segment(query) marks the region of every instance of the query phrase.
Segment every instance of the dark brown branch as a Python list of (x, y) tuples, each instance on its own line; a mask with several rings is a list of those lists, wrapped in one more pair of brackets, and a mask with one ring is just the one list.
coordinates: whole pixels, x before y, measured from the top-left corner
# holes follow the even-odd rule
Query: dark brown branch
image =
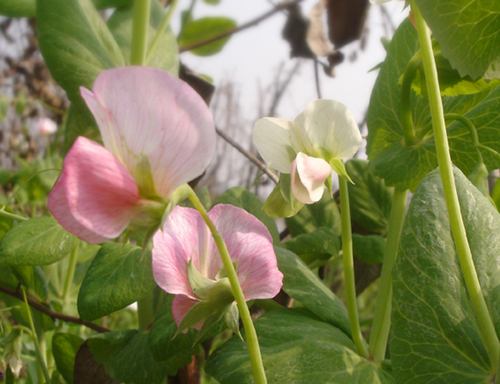
[(235, 141), (222, 131), (216, 127), (216, 131), (218, 135), (246, 157), (254, 164), (260, 169), (272, 180), (277, 184), (279, 180), (277, 176), (268, 169), (265, 164), (256, 157), (251, 153), (242, 147)]
[[(58, 319), (67, 322), (83, 325), (96, 331), (102, 333), (106, 332), (110, 332), (110, 330), (93, 323), (85, 321), (79, 318), (67, 315), (54, 311), (35, 301), (29, 298), (28, 299), (28, 304), (33, 308), (41, 312), (54, 319)], [(23, 295), (20, 293), (5, 287), (0, 286), (0, 292), (2, 292), (18, 299), (24, 301)]]
[(179, 47), (179, 51), (180, 53), (194, 49), (208, 44), (221, 39), (232, 35), (241, 31), (257, 25), (262, 21), (283, 10), (286, 9), (292, 5), (300, 2), (303, 0), (296, 0), (292, 1), (285, 1), (281, 3), (276, 5), (273, 9), (254, 19), (246, 23), (232, 29), (219, 34), (207, 39), (188, 45)]

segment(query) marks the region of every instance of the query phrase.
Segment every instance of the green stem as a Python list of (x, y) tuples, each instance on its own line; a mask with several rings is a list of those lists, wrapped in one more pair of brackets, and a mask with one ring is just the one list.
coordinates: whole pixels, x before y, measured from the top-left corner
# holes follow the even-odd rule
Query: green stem
[(470, 120), (466, 117), (459, 114), (453, 113), (449, 113), (444, 116), (445, 120), (458, 121), (468, 128), (471, 136), (473, 146), (476, 149), (480, 164), (483, 163), (483, 158), (481, 153), (479, 149), (479, 140), (476, 128)]
[(347, 307), (353, 340), (360, 355), (368, 358), (369, 354), (365, 341), (362, 335), (359, 320), (355, 287), (353, 253), (352, 242), (351, 223), (347, 180), (343, 177), (339, 177), (339, 187), (341, 207), (342, 242), (344, 269), (344, 276), (346, 292)]
[(415, 18), (421, 48), (426, 79), (438, 160), (444, 195), (448, 211), (450, 224), (461, 268), (483, 341), (492, 362), (498, 362), (500, 345), (491, 316), (485, 301), (477, 275), (468, 242), (457, 195), (448, 142), (442, 102), (439, 87), (438, 77), (431, 44), (430, 32), (414, 0), (412, 0), (412, 8)]
[(63, 308), (67, 303), (70, 291), (71, 284), (73, 280), (75, 270), (78, 256), (79, 244), (79, 239), (78, 239), (71, 253), (70, 257), (66, 276), (63, 288), (62, 298), (63, 304)]
[(401, 120), (405, 142), (406, 146), (412, 146), (418, 143), (418, 139), (416, 137), (412, 119), (411, 104), (411, 86), (416, 71), (422, 63), (421, 55), (418, 51), (409, 61), (404, 72), (401, 90)]
[(225, 269), (231, 285), (232, 290), (236, 300), (245, 331), (252, 370), (256, 384), (266, 384), (267, 381), (263, 364), (257, 336), (244, 295), (239, 282), (236, 271), (232, 262), (225, 243), (222, 237), (209, 217), (203, 205), (192, 189), (188, 197), (201, 216), (210, 230), (218, 249)]
[(41, 346), (40, 345), (35, 327), (31, 313), (31, 311), (27, 299), (25, 291), (23, 287), (21, 287), (22, 292), (30, 326), (35, 346), (35, 350), (39, 366), (41, 367), (46, 384), (52, 384), (51, 379), (45, 363), (45, 359), (43, 355)]
[(491, 148), (480, 143), (477, 144), (478, 147), (487, 151), (491, 154), (498, 160), (500, 161), (500, 153), (499, 153), (495, 150)]
[(375, 362), (379, 362), (384, 360), (391, 323), (392, 283), (392, 278), (391, 273), (396, 258), (400, 236), (406, 212), (406, 208), (408, 191), (396, 188), (394, 193), (389, 224), (389, 229), (384, 257), (376, 308), (370, 336), (369, 348), (372, 357)]
[(6, 218), (8, 218), (19, 221), (25, 221), (29, 220), (28, 218), (14, 214), (8, 212), (4, 210), (5, 206), (0, 209), (0, 216), (2, 216)]
[(152, 291), (141, 299), (137, 300), (137, 305), (138, 309), (137, 309), (139, 325), (139, 331), (147, 331), (150, 326), (154, 320), (153, 295), (153, 291)]
[(150, 8), (150, 0), (134, 0), (133, 17), (131, 51), (130, 64), (133, 65), (141, 66), (145, 64), (147, 45), (147, 39), (149, 26)]
[(169, 24), (172, 16), (173, 12), (177, 6), (178, 0), (173, 0), (170, 5), (168, 10), (164, 17), (150, 46), (147, 52), (146, 59), (145, 63), (148, 64), (150, 61), (157, 47), (160, 42), (162, 36)]

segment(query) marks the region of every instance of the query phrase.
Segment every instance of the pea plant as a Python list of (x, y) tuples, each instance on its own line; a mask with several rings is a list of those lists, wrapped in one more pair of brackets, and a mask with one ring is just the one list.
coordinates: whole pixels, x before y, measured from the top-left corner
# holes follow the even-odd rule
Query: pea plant
[[(493, 0), (406, 0), (411, 15), (395, 31), (373, 87), (367, 117), (367, 160), (352, 159), (364, 140), (348, 107), (334, 100), (315, 99), (291, 120), (262, 116), (254, 125), (253, 142), (263, 160), (253, 159), (276, 185), (264, 202), (247, 188), (235, 187), (212, 199), (207, 188), (199, 188), (198, 181), (212, 161), (218, 138), (206, 91), (209, 80), (188, 81), (178, 55), (185, 49), (205, 56), (219, 51), (238, 26), (226, 18), (193, 19), (194, 0), (184, 13), (179, 36), (174, 36), (169, 24), (178, 1), (133, 0), (2, 0), (0, 12), (8, 17), (34, 17), (40, 51), (53, 79), (64, 89), (71, 104), (59, 126), (49, 119), (39, 119), (39, 132), (58, 136), (62, 145), (48, 145), (45, 158), (31, 165), (28, 161), (9, 179), (15, 186), (0, 199), (0, 274), (3, 380), (7, 383), (239, 383), (336, 383), (355, 384), (500, 383), (500, 185), (493, 176), (500, 163), (500, 2)], [(272, 13), (298, 5), (296, 1), (276, 5)], [(284, 219), (285, 230), (279, 233), (276, 219)]]

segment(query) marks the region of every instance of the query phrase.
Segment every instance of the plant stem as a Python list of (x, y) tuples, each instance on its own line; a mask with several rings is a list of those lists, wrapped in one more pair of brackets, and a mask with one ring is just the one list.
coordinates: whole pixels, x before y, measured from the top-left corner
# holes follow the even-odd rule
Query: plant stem
[(140, 331), (147, 331), (150, 326), (154, 320), (153, 296), (153, 291), (152, 291), (141, 299), (137, 301), (138, 310), (137, 311), (138, 314), (139, 328)]
[(132, 37), (131, 46), (131, 51), (130, 64), (133, 65), (141, 66), (145, 64), (147, 45), (147, 40), (149, 24), (150, 8), (150, 0), (134, 0), (133, 17)]
[(69, 261), (68, 268), (63, 288), (62, 298), (63, 304), (63, 309), (67, 303), (68, 298), (70, 290), (71, 284), (73, 280), (77, 260), (78, 256), (79, 244), (79, 239), (78, 239), (71, 253)]
[(39, 366), (41, 367), (46, 384), (51, 384), (51, 379), (45, 363), (45, 358), (44, 358), (35, 327), (31, 313), (30, 307), (29, 307), (25, 291), (23, 287), (21, 287), (22, 292), (30, 326), (32, 332), (32, 336), (34, 341), (36, 354)]
[(203, 205), (192, 189), (189, 195), (189, 199), (201, 215), (206, 224), (209, 228), (219, 251), (225, 269), (230, 282), (232, 290), (236, 300), (245, 331), (252, 370), (256, 384), (266, 384), (267, 381), (263, 364), (257, 336), (244, 295), (242, 290), (234, 267), (229, 254), (225, 243), (222, 237), (209, 217)]
[(25, 221), (29, 220), (28, 218), (14, 214), (11, 213), (4, 210), (5, 207), (4, 206), (1, 210), (0, 208), (0, 216), (2, 216), (6, 218), (8, 218), (19, 221)]
[(178, 0), (173, 0), (170, 5), (168, 10), (163, 19), (151, 44), (147, 52), (146, 59), (145, 63), (148, 64), (150, 61), (160, 41), (162, 36), (169, 24), (172, 16), (173, 12), (177, 6)]
[(391, 272), (396, 258), (400, 236), (406, 212), (406, 208), (408, 191), (396, 188), (394, 192), (389, 223), (389, 230), (386, 245), (378, 295), (375, 313), (371, 331), (369, 347), (372, 358), (376, 362), (384, 361), (389, 332), (391, 324), (392, 282)]
[(437, 71), (431, 44), (430, 32), (414, 0), (412, 0), (412, 8), (415, 18), (422, 54), (424, 68), (426, 79), (438, 160), (443, 189), (453, 236), (463, 275), (478, 324), (480, 333), (491, 360), (495, 365), (499, 360), (499, 351), (500, 345), (491, 316), (485, 301), (477, 275), (469, 246), (463, 221), (456, 189), (448, 143), (443, 107), (440, 92)]
[(406, 146), (414, 146), (418, 141), (415, 134), (412, 118), (411, 105), (411, 86), (416, 71), (422, 62), (420, 52), (417, 52), (409, 61), (404, 72), (401, 90), (401, 114), (403, 133)]
[(365, 341), (362, 336), (360, 328), (355, 287), (353, 254), (350, 211), (347, 180), (339, 176), (339, 188), (341, 207), (342, 242), (344, 269), (344, 278), (345, 282), (347, 307), (353, 340), (360, 355), (368, 358), (369, 354)]
[(445, 120), (459, 121), (465, 126), (467, 127), (470, 133), (473, 145), (477, 152), (478, 158), (480, 163), (483, 163), (483, 158), (481, 153), (479, 149), (479, 140), (476, 128), (468, 118), (459, 114), (453, 113), (449, 113), (444, 116)]

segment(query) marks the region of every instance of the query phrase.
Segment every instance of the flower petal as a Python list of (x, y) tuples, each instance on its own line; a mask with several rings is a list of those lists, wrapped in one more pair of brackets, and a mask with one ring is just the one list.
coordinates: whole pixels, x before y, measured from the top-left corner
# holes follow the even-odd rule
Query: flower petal
[(262, 118), (256, 122), (253, 132), (253, 141), (263, 159), (273, 168), (283, 173), (289, 173), (291, 163), (295, 157), (295, 152), (292, 147), (290, 139), (290, 135), (291, 123), (283, 119), (271, 118)]
[(330, 176), (332, 169), (328, 163), (324, 160), (319, 158), (310, 157), (301, 152), (300, 152), (292, 164), (291, 169), (291, 185), (293, 195), (301, 202), (305, 204), (311, 204), (320, 200), (324, 191), (324, 181)]
[[(172, 305), (172, 314), (175, 322), (178, 327), (182, 320), (192, 307), (199, 302), (188, 297), (183, 295), (176, 295), (173, 300)], [(200, 322), (193, 326), (195, 329), (200, 330), (204, 322)], [(188, 329), (184, 329), (183, 333), (186, 333)]]
[(308, 106), (303, 112), (294, 119), (298, 131), (305, 130), (312, 143), (327, 151), (328, 155), (338, 159), (346, 159), (352, 157), (359, 148), (362, 143), (362, 139), (356, 122), (350, 111), (342, 104), (338, 102), (330, 100), (318, 100), (308, 105)]
[[(255, 217), (244, 210), (230, 205), (218, 204), (208, 214), (223, 237), (232, 260), (237, 261), (237, 274), (246, 300), (271, 298), (277, 295), (281, 288), (283, 276), (278, 269), (271, 236), (265, 225)], [(221, 259), (217, 251), (217, 260)], [(211, 263), (213, 268), (216, 263)]]
[(48, 198), (48, 205), (49, 209), (58, 222), (68, 231), (90, 243), (96, 244), (119, 236), (131, 221), (140, 207), (141, 199), (135, 182), (129, 173), (117, 159), (110, 152), (100, 145), (83, 137), (79, 137), (66, 156), (63, 166), (63, 170)]
[(215, 132), (213, 119), (208, 107), (199, 95), (186, 83), (164, 71), (148, 67), (123, 67), (103, 71), (94, 82), (93, 93), (81, 87), (81, 94), (96, 119), (105, 145), (126, 167), (138, 183), (140, 189), (150, 189), (149, 183), (143, 180), (153, 180), (156, 194), (166, 198), (179, 186), (201, 175), (209, 164), (215, 149)]
[(192, 299), (197, 299), (190, 286), (187, 274), (187, 268), (189, 260), (193, 259), (194, 266), (205, 276), (209, 277), (204, 272), (203, 262), (207, 253), (214, 254), (214, 243), (200, 214), (194, 209), (176, 206), (164, 223), (163, 230), (156, 233), (153, 238), (152, 261), (154, 278), (158, 285), (167, 292), (173, 294), (182, 294)]

